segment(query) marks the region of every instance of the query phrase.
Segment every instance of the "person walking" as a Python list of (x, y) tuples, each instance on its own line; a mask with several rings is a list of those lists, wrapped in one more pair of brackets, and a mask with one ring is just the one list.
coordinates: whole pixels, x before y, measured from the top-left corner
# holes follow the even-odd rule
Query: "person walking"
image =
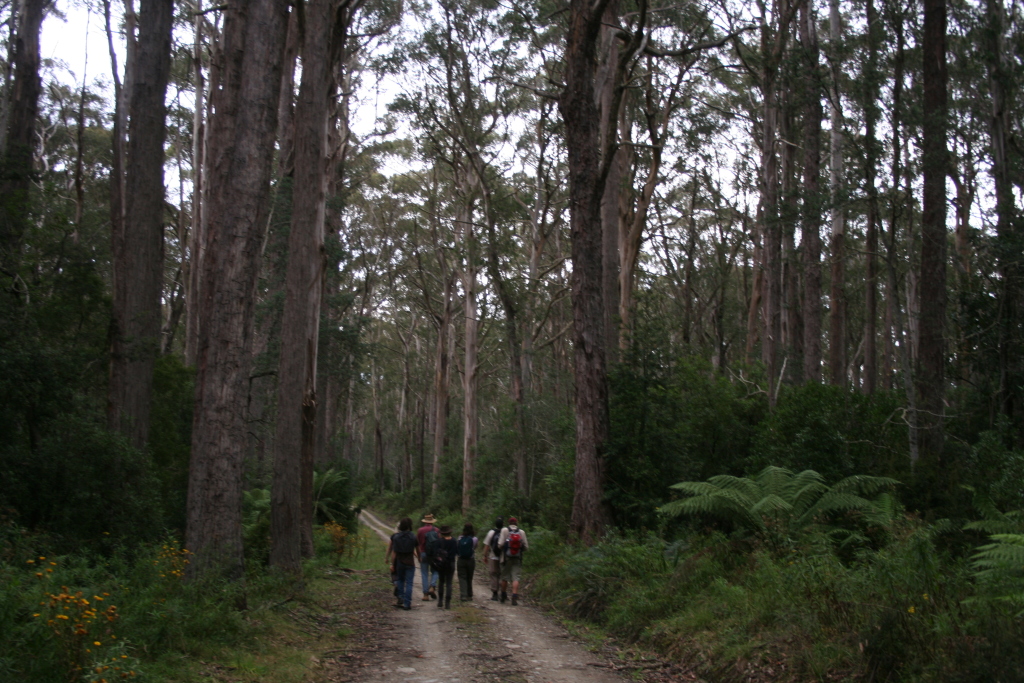
[(502, 552), (499, 544), (504, 529), (504, 521), (502, 517), (497, 517), (494, 528), (490, 529), (484, 539), (485, 553), (485, 558), (490, 579), (492, 594), (491, 601), (498, 601), (498, 593), (500, 585)]
[(503, 553), (501, 579), (501, 600), (503, 604), (506, 600), (508, 584), (511, 583), (512, 594), (511, 601), (513, 606), (518, 605), (518, 590), (521, 576), (522, 560), (523, 553), (528, 549), (528, 544), (525, 531), (519, 528), (515, 517), (510, 517), (508, 521), (508, 527), (502, 530), (499, 545)]
[(438, 529), (434, 524), (436, 520), (432, 514), (428, 514), (421, 520), (424, 525), (418, 529), (416, 534), (421, 575), (421, 585), (423, 593), (423, 601), (437, 598), (436, 587), (438, 577), (436, 570), (431, 567), (427, 553), (428, 540), (433, 547), (440, 539)]
[(441, 538), (440, 547), (431, 560), (438, 570), (438, 587), (437, 592), (438, 608), (450, 609), (453, 589), (453, 578), (455, 571), (455, 563), (457, 552), (457, 542), (452, 537), (452, 528), (448, 525), (442, 525), (439, 531)]
[(386, 561), (392, 568), (392, 573), (395, 577), (397, 591), (396, 595), (398, 599), (396, 606), (406, 610), (410, 610), (413, 585), (415, 574), (415, 553), (417, 549), (416, 537), (412, 532), (412, 520), (407, 517), (401, 520), (398, 527), (398, 532), (391, 536), (390, 542), (385, 557)]
[(473, 601), (473, 579), (476, 565), (475, 552), (478, 542), (473, 525), (466, 523), (462, 531), (462, 535), (457, 540), (457, 550), (456, 567), (460, 591), (460, 601)]

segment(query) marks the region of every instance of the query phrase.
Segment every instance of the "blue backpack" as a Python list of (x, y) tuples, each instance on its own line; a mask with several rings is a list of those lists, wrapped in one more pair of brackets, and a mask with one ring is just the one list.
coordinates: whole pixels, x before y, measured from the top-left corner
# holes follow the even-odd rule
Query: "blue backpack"
[(474, 550), (473, 537), (469, 536), (461, 536), (458, 541), (457, 550), (458, 557), (466, 559), (472, 558), (474, 555)]

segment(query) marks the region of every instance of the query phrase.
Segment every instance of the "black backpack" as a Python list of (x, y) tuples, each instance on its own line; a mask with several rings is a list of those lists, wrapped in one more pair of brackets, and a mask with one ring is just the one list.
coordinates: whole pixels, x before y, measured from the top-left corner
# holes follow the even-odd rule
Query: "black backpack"
[(415, 552), (417, 545), (417, 541), (415, 535), (408, 531), (404, 531), (396, 534), (392, 537), (393, 550), (396, 554), (405, 555), (410, 554)]
[(430, 528), (432, 529), (425, 534), (425, 554), (428, 559), (432, 559), (440, 549), (441, 538), (439, 532), (436, 528)]
[(500, 541), (501, 529), (495, 528), (491, 537), (490, 544), (491, 549), (494, 557), (500, 557), (501, 555)]
[(458, 557), (467, 559), (472, 558), (474, 554), (473, 537), (471, 536), (461, 536), (458, 540), (457, 551)]
[(439, 544), (433, 555), (428, 555), (429, 564), (434, 570), (439, 571), (447, 569), (449, 565), (447, 550)]

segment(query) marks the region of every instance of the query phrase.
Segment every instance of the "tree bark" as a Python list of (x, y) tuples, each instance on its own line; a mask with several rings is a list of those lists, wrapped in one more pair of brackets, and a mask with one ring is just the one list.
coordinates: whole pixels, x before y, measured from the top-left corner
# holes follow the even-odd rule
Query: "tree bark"
[(946, 35), (947, 17), (945, 0), (924, 0), (923, 57), (923, 99), (922, 152), (923, 194), (921, 230), (922, 236), (919, 288), (920, 316), (917, 391), (921, 413), (921, 456), (933, 464), (939, 461), (943, 445), (945, 340), (944, 331), (946, 312), (946, 218), (947, 212), (945, 186), (948, 171), (947, 134), (947, 90)]
[(810, 0), (800, 10), (800, 37), (803, 47), (804, 69), (803, 92), (803, 205), (801, 222), (803, 269), (803, 347), (804, 357), (803, 377), (805, 382), (820, 382), (822, 358), (821, 337), (821, 224), (822, 196), (820, 186), (820, 152), (823, 111), (821, 100), (821, 76), (815, 14)]
[(41, 88), (39, 35), (43, 19), (49, 0), (22, 0), (18, 20), (12, 60), (14, 74), (6, 120), (7, 125), (0, 153), (0, 247), (0, 268), (14, 281), (19, 266), (23, 239), (29, 223), (29, 197), (33, 167), (33, 152), (36, 143), (35, 134)]
[(196, 0), (196, 14), (194, 18), (193, 69), (193, 82), (195, 102), (193, 117), (191, 233), (189, 243), (189, 266), (187, 279), (185, 361), (188, 366), (196, 365), (199, 313), (201, 297), (201, 279), (204, 238), (203, 233), (204, 215), (203, 197), (205, 182), (205, 87), (202, 38), (203, 34), (203, 0)]
[(478, 344), (477, 277), (475, 238), (472, 220), (471, 205), (462, 207), (461, 221), (457, 219), (457, 223), (461, 223), (462, 238), (465, 244), (466, 256), (462, 272), (465, 323), (463, 382), (463, 423), (463, 459), (462, 514), (469, 515), (472, 505), (472, 492), (477, 452), (478, 432), (477, 398)]
[(871, 395), (876, 389), (877, 377), (877, 299), (878, 281), (877, 264), (879, 212), (878, 192), (876, 182), (876, 168), (880, 157), (876, 132), (876, 125), (878, 117), (878, 91), (879, 77), (877, 63), (880, 40), (880, 29), (873, 0), (866, 0), (866, 26), (868, 41), (865, 69), (864, 104), (865, 130), (865, 180), (867, 197), (866, 256), (865, 329), (863, 392)]
[(291, 225), (290, 229), (279, 364), (274, 467), (274, 477), (271, 489), (271, 537), (270, 564), (297, 575), (301, 570), (301, 557), (312, 552), (312, 520), (305, 508), (312, 510), (313, 440), (317, 401), (316, 379), (319, 343), (319, 323), (325, 271), (324, 232), (326, 200), (327, 131), (334, 80), (330, 53), (337, 0), (310, 0), (305, 7), (305, 31), (302, 43), (302, 74), (298, 101), (295, 110), (293, 139), (295, 160)]
[(846, 385), (846, 315), (845, 280), (845, 215), (843, 191), (843, 115), (841, 107), (839, 81), (841, 74), (841, 60), (839, 46), (841, 35), (841, 19), (839, 9), (839, 0), (830, 0), (830, 46), (832, 66), (832, 91), (830, 99), (831, 141), (830, 181), (831, 224), (830, 250), (831, 268), (829, 330), (829, 356), (830, 382), (835, 385)]
[(187, 513), (186, 547), (193, 553), (187, 572), (192, 577), (218, 573), (237, 580), (243, 576), (241, 520), (242, 476), (246, 425), (243, 410), (253, 331), (253, 317), (260, 252), (269, 210), (269, 189), (285, 29), (288, 17), (288, 0), (229, 0), (225, 13), (222, 56), (224, 60), (218, 86), (211, 95), (214, 115), (210, 118), (206, 207), (207, 215), (206, 253), (203, 263), (203, 281)]
[(604, 343), (604, 315), (601, 202), (608, 169), (602, 167), (600, 140), (600, 117), (595, 101), (596, 45), (607, 0), (599, 0), (593, 5), (585, 0), (571, 0), (565, 58), (565, 88), (559, 99), (559, 107), (565, 126), (565, 139), (568, 152), (571, 251), (573, 266), (571, 285), (574, 329), (575, 408), (576, 430), (575, 489), (570, 529), (585, 543), (595, 542), (603, 531), (607, 516), (602, 502), (604, 476), (602, 463), (609, 425), (608, 396)]
[(989, 41), (988, 49), (989, 61), (988, 68), (991, 108), (989, 127), (992, 165), (991, 169), (996, 201), (996, 231), (1000, 246), (997, 255), (1001, 278), (998, 342), (999, 373), (997, 403), (999, 412), (1011, 418), (1019, 409), (1014, 400), (1019, 394), (1013, 390), (1011, 377), (1018, 375), (1020, 366), (1019, 337), (1015, 337), (1021, 314), (1019, 308), (1020, 258), (1019, 247), (1020, 243), (1019, 228), (1015, 221), (1016, 213), (1010, 169), (1009, 142), (1011, 127), (1007, 97), (1012, 86), (1007, 69), (1005, 51), (1006, 12), (1002, 0), (986, 0), (986, 18), (988, 23)]
[[(620, 342), (624, 340), (621, 318), (617, 319), (615, 307), (610, 303), (620, 301), (620, 260), (619, 243), (624, 157), (624, 150), (617, 150), (611, 164), (602, 193), (601, 208), (602, 232), (602, 289), (605, 302), (604, 313), (604, 344), (609, 365), (616, 363)], [(600, 64), (595, 75), (595, 96), (600, 118), (599, 139), (603, 141), (618, 135), (621, 106), (617, 106), (620, 101), (616, 96), (620, 40), (618, 36), (618, 0), (609, 0), (605, 9), (598, 44)]]
[(118, 270), (123, 280), (113, 306), (113, 340), (108, 418), (110, 427), (119, 431), (137, 448), (143, 448), (148, 441), (154, 362), (160, 351), (161, 325), (161, 300), (164, 276), (163, 231), (165, 192), (163, 175), (166, 107), (164, 102), (169, 73), (173, 0), (143, 0), (141, 4), (137, 58), (133, 81), (127, 84), (130, 89), (130, 129), (125, 180), (125, 226)]

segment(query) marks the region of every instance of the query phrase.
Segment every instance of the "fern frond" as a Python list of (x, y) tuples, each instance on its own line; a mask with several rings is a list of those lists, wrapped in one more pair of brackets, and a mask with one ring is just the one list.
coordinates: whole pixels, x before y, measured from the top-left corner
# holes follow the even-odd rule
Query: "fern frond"
[(967, 523), (962, 527), (966, 530), (975, 530), (990, 534), (1008, 534), (1024, 532), (1024, 523), (1019, 522), (1012, 519), (994, 519), (988, 518)]
[(788, 487), (793, 478), (793, 473), (789, 470), (784, 468), (773, 466), (768, 466), (756, 475), (755, 474), (754, 480), (759, 487), (767, 494), (772, 494), (781, 496), (785, 496)]
[(865, 475), (854, 475), (844, 479), (832, 486), (832, 491), (837, 492), (844, 492), (856, 493), (862, 495), (871, 495), (896, 486), (900, 484), (898, 480), (886, 477), (880, 477)]
[(992, 543), (979, 547), (972, 559), (976, 577), (981, 580), (987, 580), (1014, 577), (1024, 575), (1024, 534), (993, 534)]
[(719, 488), (738, 491), (742, 492), (751, 503), (761, 498), (763, 494), (758, 484), (749, 478), (726, 475), (719, 475), (708, 478), (708, 483), (712, 484)]
[(720, 487), (707, 482), (689, 481), (684, 481), (670, 486), (671, 489), (678, 490), (690, 495), (707, 495), (719, 491)]
[(761, 515), (783, 513), (788, 513), (792, 511), (793, 506), (779, 496), (774, 494), (769, 494), (756, 503), (750, 508), (750, 512)]

